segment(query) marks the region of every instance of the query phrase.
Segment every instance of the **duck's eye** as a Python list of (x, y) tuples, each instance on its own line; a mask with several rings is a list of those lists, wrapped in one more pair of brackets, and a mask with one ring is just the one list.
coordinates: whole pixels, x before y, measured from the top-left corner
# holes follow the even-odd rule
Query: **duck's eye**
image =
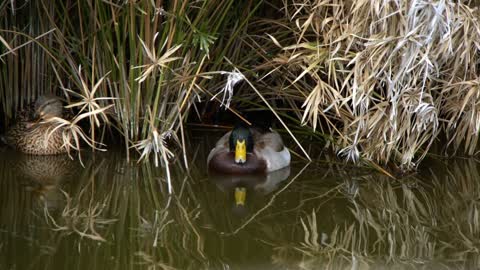
[(246, 141), (244, 140), (238, 140), (236, 141), (235, 150), (235, 162), (238, 163), (245, 163), (246, 161), (247, 154), (246, 147)]

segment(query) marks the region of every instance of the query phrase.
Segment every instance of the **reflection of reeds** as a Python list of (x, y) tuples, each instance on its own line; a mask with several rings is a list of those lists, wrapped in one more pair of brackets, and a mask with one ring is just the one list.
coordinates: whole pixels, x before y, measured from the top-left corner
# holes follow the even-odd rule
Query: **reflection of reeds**
[[(148, 163), (138, 165), (134, 162), (128, 162), (123, 158), (114, 158), (104, 159), (100, 153), (94, 157), (85, 157), (85, 166), (82, 173), (76, 175), (77, 188), (62, 191), (65, 201), (63, 208), (53, 212), (47, 208), (43, 209), (45, 220), (55, 235), (74, 239), (75, 245), (65, 246), (71, 253), (76, 245), (87, 247), (97, 241), (104, 242), (108, 245), (114, 243), (120, 246), (127, 242), (132, 246), (125, 260), (131, 264), (137, 264), (164, 269), (175, 269), (180, 265), (191, 265), (187, 268), (181, 267), (179, 269), (198, 269), (198, 263), (202, 264), (207, 263), (204, 251), (204, 238), (198, 225), (200, 209), (190, 202), (184, 199), (168, 196), (168, 190), (163, 190), (165, 177), (163, 171), (155, 168), (154, 164)], [(175, 177), (183, 174), (182, 169), (176, 167), (172, 172)], [(176, 254), (190, 254), (180, 261)], [(94, 252), (101, 252), (101, 248)], [(127, 252), (122, 249), (118, 252)]]
[[(107, 156), (102, 152), (84, 156), (85, 167), (77, 166), (75, 172), (56, 182), (48, 182), (58, 190), (62, 200), (54, 207), (33, 207), (34, 203), (48, 204), (48, 198), (43, 203), (26, 190), (19, 180), (26, 176), (33, 177), (38, 173), (20, 174), (10, 169), (13, 155), (8, 159), (0, 157), (1, 187), (0, 238), (4, 251), (21, 252), (46, 269), (57, 268), (73, 265), (87, 269), (135, 269), (142, 267), (153, 269), (215, 269), (250, 262), (249, 258), (262, 254), (265, 261), (280, 267), (287, 266), (294, 269), (349, 269), (355, 267), (395, 266), (400, 269), (423, 265), (427, 268), (436, 265), (478, 267), (479, 230), (478, 199), (480, 192), (478, 163), (474, 160), (450, 162), (451, 167), (432, 162), (433, 172), (425, 171), (401, 180), (396, 180), (366, 171), (355, 171), (342, 165), (309, 166), (299, 175), (300, 168), (292, 167), (292, 177), (299, 174), (298, 179), (282, 182), (276, 191), (266, 195), (250, 196), (247, 201), (251, 211), (248, 216), (239, 218), (232, 213), (233, 198), (210, 182), (204, 173), (205, 160), (190, 161), (190, 171), (186, 172), (181, 162), (171, 163), (171, 173), (174, 195), (168, 195), (165, 172), (151, 163), (138, 163), (124, 159), (123, 153)], [(1, 254), (0, 265), (10, 263)], [(196, 144), (200, 152), (208, 146)], [(43, 162), (29, 162), (45, 167)]]
[[(337, 224), (329, 231), (318, 224), (325, 213), (319, 211), (308, 214), (300, 219), (304, 232), (303, 240), (290, 248), (279, 248), (276, 258), (279, 264), (290, 264), (296, 253), (302, 256), (301, 262), (305, 269), (317, 269), (321, 264), (327, 269), (337, 269), (341, 267), (365, 265), (365, 266), (384, 265), (388, 264), (409, 267), (423, 265), (434, 268), (439, 265), (450, 266), (459, 262), (468, 267), (477, 267), (480, 260), (478, 254), (479, 220), (477, 199), (480, 195), (480, 188), (478, 170), (479, 165), (477, 161), (470, 160), (457, 163), (449, 168), (423, 173), (417, 177), (412, 177), (396, 182), (384, 176), (364, 176), (357, 179), (358, 193), (354, 197), (348, 188), (336, 189), (349, 203), (354, 222), (347, 220)], [(345, 187), (351, 184), (345, 181)]]

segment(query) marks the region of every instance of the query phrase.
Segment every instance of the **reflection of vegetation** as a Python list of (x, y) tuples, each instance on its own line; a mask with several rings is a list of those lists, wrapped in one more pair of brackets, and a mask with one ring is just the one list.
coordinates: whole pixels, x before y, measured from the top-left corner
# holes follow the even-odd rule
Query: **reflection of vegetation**
[[(0, 214), (0, 263), (1, 269), (26, 268), (32, 261), (41, 269), (65, 269), (73, 266), (86, 269), (221, 269), (257, 265), (273, 265), (272, 269), (333, 269), (357, 266), (374, 267), (383, 265), (394, 266), (400, 269), (415, 266), (478, 266), (479, 230), (478, 199), (480, 195), (479, 164), (472, 160), (453, 163), (451, 168), (422, 173), (398, 181), (368, 172), (348, 170), (339, 166), (324, 167), (308, 166), (302, 174), (298, 168), (292, 168), (292, 176), (270, 194), (259, 193), (248, 198), (249, 214), (238, 218), (232, 211), (232, 194), (223, 192), (202, 173), (204, 160), (192, 164), (188, 175), (181, 166), (172, 166), (171, 170), (175, 195), (168, 196), (164, 171), (148, 163), (140, 165), (125, 160), (122, 155), (107, 155), (85, 156), (85, 168), (70, 168), (76, 174), (67, 174), (55, 181), (45, 181), (57, 195), (54, 207), (37, 207), (51, 205), (47, 194), (42, 200), (30, 191), (30, 182), (34, 177), (9, 168), (20, 156), (0, 157), (0, 200), (2, 207)], [(19, 260), (28, 256), (31, 261)], [(435, 168), (444, 166), (433, 164)]]
[[(447, 266), (453, 263), (460, 262), (469, 268), (473, 266), (478, 267), (479, 259), (479, 230), (478, 199), (480, 195), (479, 165), (475, 160), (456, 162), (451, 170), (446, 170), (442, 173), (436, 172), (425, 173), (416, 177), (412, 176), (397, 182), (385, 177), (373, 176), (364, 176), (357, 179), (358, 190), (352, 196), (351, 189), (339, 188), (337, 192), (347, 200), (354, 219), (350, 222), (337, 223), (332, 231), (322, 231), (319, 225), (323, 211), (315, 211), (301, 218), (305, 238), (292, 247), (278, 247), (276, 258), (280, 264), (291, 263), (288, 259), (295, 254), (303, 256), (301, 260), (304, 269), (319, 269), (319, 265), (323, 265), (322, 269), (339, 269), (347, 266), (395, 264), (407, 268), (423, 265), (431, 267)], [(347, 180), (344, 187), (351, 186)]]

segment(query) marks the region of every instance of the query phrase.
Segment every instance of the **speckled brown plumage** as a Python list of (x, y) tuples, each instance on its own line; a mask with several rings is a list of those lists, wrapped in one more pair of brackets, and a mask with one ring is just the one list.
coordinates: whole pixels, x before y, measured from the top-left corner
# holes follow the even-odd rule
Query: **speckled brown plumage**
[[(55, 129), (56, 125), (53, 123), (44, 122), (51, 117), (62, 117), (62, 106), (61, 102), (58, 98), (50, 96), (45, 97), (40, 97), (34, 105), (34, 108), (30, 107), (19, 113), (15, 124), (11, 126), (5, 135), (4, 138), (7, 144), (20, 151), (28, 154), (41, 155), (52, 155), (64, 153), (67, 151), (66, 150), (62, 136), (63, 128)], [(34, 119), (36, 115), (39, 119)], [(54, 114), (51, 113), (53, 110)]]

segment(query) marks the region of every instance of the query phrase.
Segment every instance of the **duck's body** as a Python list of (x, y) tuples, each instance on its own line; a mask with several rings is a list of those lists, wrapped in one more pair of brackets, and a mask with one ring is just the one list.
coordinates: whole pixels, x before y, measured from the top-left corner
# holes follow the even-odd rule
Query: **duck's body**
[(51, 96), (42, 96), (37, 99), (34, 105), (19, 113), (16, 123), (7, 131), (3, 139), (10, 146), (24, 153), (38, 155), (52, 155), (65, 153), (66, 149), (63, 144), (63, 140), (62, 136), (63, 130), (62, 128), (55, 129), (56, 125), (47, 121), (54, 117), (63, 117), (63, 106), (61, 102), (57, 97)]
[(291, 157), (289, 150), (285, 147), (279, 134), (274, 131), (265, 132), (263, 133), (253, 128), (237, 127), (235, 129), (225, 134), (216, 144), (209, 154), (207, 162), (209, 171), (213, 171), (226, 174), (263, 174), (275, 171), (289, 166)]

